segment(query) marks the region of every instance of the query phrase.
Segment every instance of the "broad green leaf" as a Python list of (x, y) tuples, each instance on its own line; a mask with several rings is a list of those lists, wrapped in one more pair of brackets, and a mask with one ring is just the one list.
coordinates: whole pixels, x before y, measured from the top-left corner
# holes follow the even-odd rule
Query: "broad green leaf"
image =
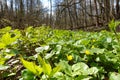
[(52, 69), (50, 64), (45, 62), (46, 61), (42, 59), (41, 56), (38, 55), (38, 60), (40, 63), (43, 69), (43, 72), (49, 76), (50, 76), (50, 74), (52, 70)]
[(8, 54), (10, 53), (7, 54), (6, 52), (6, 56), (3, 58), (8, 59), (9, 59), (14, 56), (16, 55), (14, 54), (10, 54), (12, 53)]
[(62, 68), (60, 69), (63, 70), (67, 75), (72, 76), (72, 68), (68, 63), (67, 61), (61, 61), (60, 64)]
[(111, 43), (112, 42), (112, 38), (108, 37), (107, 40), (108, 43)]
[(120, 21), (115, 21), (115, 29), (120, 23)]
[(97, 74), (99, 70), (98, 69), (97, 67), (91, 67), (93, 68), (89, 68), (88, 71), (90, 75), (95, 74)]
[(110, 21), (108, 25), (111, 31), (113, 31), (114, 24), (114, 20), (113, 20), (111, 21)]
[(16, 41), (18, 37), (14, 36), (15, 37), (11, 37), (11, 34), (7, 32), (7, 33), (2, 36), (1, 42), (6, 45), (9, 45)]
[(5, 70), (9, 68), (9, 66), (0, 65), (0, 70)]
[(53, 77), (57, 78), (59, 80), (64, 80), (64, 74), (62, 72), (58, 72), (54, 74)]
[(81, 63), (77, 63), (72, 66), (73, 74), (72, 73), (73, 76), (80, 75), (80, 74), (83, 75), (88, 75), (88, 69), (89, 69), (88, 65), (84, 64), (86, 63), (79, 62)]
[(44, 52), (42, 51), (47, 50), (49, 49), (49, 46), (42, 46), (44, 47), (39, 47), (34, 50), (38, 53)]
[(5, 44), (7, 45), (11, 43), (11, 37), (10, 33), (7, 32), (7, 33), (3, 35), (1, 41)]
[(72, 66), (72, 70), (74, 71), (83, 70), (87, 70), (89, 68), (88, 65), (84, 64), (86, 63), (81, 62), (79, 63), (77, 63)]
[(52, 51), (51, 53), (47, 53), (45, 57), (45, 59), (48, 59), (52, 57), (55, 53)]
[(60, 45), (58, 45), (56, 46), (57, 50), (56, 54), (60, 54), (60, 53), (62, 46)]
[(81, 75), (76, 78), (74, 79), (77, 80), (90, 80), (92, 77), (84, 75)]
[(7, 46), (3, 43), (0, 43), (0, 49), (5, 48)]
[(0, 65), (3, 65), (5, 62), (6, 61), (2, 59), (2, 61), (0, 58)]
[(101, 54), (103, 54), (105, 50), (105, 49), (94, 48), (90, 50), (94, 53)]
[(19, 54), (20, 52), (16, 49), (12, 49), (11, 48), (10, 53), (16, 54)]
[(115, 72), (111, 72), (109, 78), (109, 80), (120, 80), (120, 74)]
[(0, 30), (3, 32), (8, 32), (12, 29), (10, 28), (12, 27), (8, 26)]
[(120, 21), (116, 21), (112, 20), (113, 21), (110, 21), (108, 25), (111, 31), (115, 31), (117, 26), (120, 24)]
[(5, 62), (6, 60), (7, 59), (0, 56), (0, 65), (3, 65)]
[(25, 68), (27, 68), (27, 69), (35, 74), (40, 75), (41, 74), (43, 69), (35, 64), (36, 63), (30, 62), (29, 62), (25, 60), (22, 58), (21, 59), (21, 60)]
[(10, 73), (8, 76), (8, 77), (13, 76), (17, 75), (15, 74), (17, 73)]
[(50, 75), (51, 76), (52, 76), (56, 73), (60, 71), (61, 67), (59, 64), (57, 67), (56, 65), (55, 69), (54, 67)]
[(22, 70), (22, 74), (21, 72), (22, 76), (21, 74), (23, 80), (35, 80), (34, 76), (35, 78), (35, 76), (32, 72), (27, 69)]

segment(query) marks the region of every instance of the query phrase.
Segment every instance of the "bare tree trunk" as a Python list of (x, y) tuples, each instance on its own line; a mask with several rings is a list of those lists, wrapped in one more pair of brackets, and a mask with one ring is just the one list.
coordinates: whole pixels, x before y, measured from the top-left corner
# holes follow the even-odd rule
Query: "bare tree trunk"
[(110, 20), (110, 0), (106, 0), (106, 12), (107, 22), (111, 21)]
[(4, 11), (2, 1), (0, 1), (0, 19), (3, 18), (4, 14)]
[(50, 26), (52, 26), (52, 0), (50, 0)]
[(120, 17), (120, 5), (119, 4), (120, 0), (116, 0), (116, 18), (119, 19)]
[(69, 17), (70, 21), (70, 28), (72, 31), (73, 27), (73, 23), (72, 20), (71, 13), (69, 5), (68, 0), (67, 0), (66, 5), (66, 6), (68, 10)]
[(64, 15), (65, 24), (65, 28), (66, 28), (68, 24), (67, 23), (67, 12), (65, 8), (64, 14), (65, 16)]
[(73, 5), (74, 3), (74, 12), (75, 20), (74, 20), (76, 25), (74, 26), (78, 27), (79, 26), (78, 23), (78, 18), (77, 11), (77, 7), (75, 3), (76, 3), (76, 0), (74, 0)]
[(11, 0), (10, 3), (10, 20), (13, 20), (14, 13), (13, 10), (13, 0)]
[[(93, 15), (92, 8), (92, 1), (90, 0), (90, 14)], [(91, 17), (90, 15), (91, 21), (93, 20), (93, 19), (92, 15)], [(92, 23), (92, 22), (91, 22), (91, 23)]]
[(9, 14), (8, 13), (8, 9), (7, 0), (5, 0), (4, 7), (5, 5), (4, 10), (4, 18), (8, 19), (6, 18), (10, 17), (8, 16)]
[(98, 13), (97, 2), (98, 1), (94, 0), (95, 7), (96, 17), (96, 27), (98, 27), (99, 22), (99, 18), (97, 17), (99, 17)]
[(18, 24), (20, 28), (24, 28), (23, 27), (24, 23), (23, 25), (24, 19), (23, 20), (24, 16), (24, 9), (23, 0), (20, 0), (20, 7), (19, 16), (19, 20)]

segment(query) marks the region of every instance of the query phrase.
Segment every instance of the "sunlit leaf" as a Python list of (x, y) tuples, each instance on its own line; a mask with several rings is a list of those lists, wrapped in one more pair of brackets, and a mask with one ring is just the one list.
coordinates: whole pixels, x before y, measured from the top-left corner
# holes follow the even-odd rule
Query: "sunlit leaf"
[(92, 74), (90, 75), (95, 74), (99, 71), (97, 67), (93, 67), (88, 69), (89, 74)]
[(110, 75), (110, 76), (109, 80), (120, 80), (120, 74), (115, 72), (111, 72)]
[(112, 42), (112, 38), (108, 37), (107, 40), (108, 43), (111, 43)]
[(57, 67), (53, 68), (52, 72), (51, 72), (50, 76), (52, 76), (56, 73), (60, 71), (61, 67), (59, 64)]
[(23, 69), (21, 74), (23, 75), (21, 75), (23, 79), (24, 80), (36, 80), (34, 78), (34, 74), (30, 71), (28, 69), (24, 69), (24, 71)]
[(7, 46), (3, 43), (0, 43), (0, 49), (5, 48)]
[(41, 56), (38, 55), (38, 60), (40, 63), (43, 69), (43, 72), (48, 75), (50, 75), (50, 74), (52, 70), (52, 68), (50, 64), (45, 62), (46, 61), (42, 59)]
[(1, 41), (5, 44), (7, 45), (11, 43), (11, 37), (10, 33), (7, 32), (7, 33), (3, 35)]
[(9, 66), (0, 65), (0, 70), (5, 70), (9, 68)]
[(88, 75), (88, 69), (89, 69), (88, 65), (85, 64), (85, 63), (79, 62), (81, 63), (77, 63), (72, 66), (73, 74), (73, 76), (80, 75), (78, 74), (84, 75)]
[(44, 51), (44, 50), (48, 50), (49, 48), (49, 46), (42, 46), (44, 47), (39, 47), (34, 50), (39, 53), (40, 53)]
[(21, 59), (21, 60), (25, 68), (26, 68), (35, 74), (39, 75), (40, 74), (42, 73), (42, 68), (38, 66), (34, 63), (33, 62), (29, 62), (25, 60), (22, 58)]

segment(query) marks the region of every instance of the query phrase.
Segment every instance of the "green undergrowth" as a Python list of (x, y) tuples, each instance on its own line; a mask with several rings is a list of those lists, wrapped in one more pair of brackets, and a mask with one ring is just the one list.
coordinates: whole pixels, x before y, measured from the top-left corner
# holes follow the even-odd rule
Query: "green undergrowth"
[(39, 27), (33, 28), (34, 27), (29, 27), (23, 30), (14, 29), (14, 30), (9, 27), (5, 27), (7, 28), (0, 29), (0, 80), (120, 80), (120, 42), (117, 40), (120, 35), (119, 33), (117, 33), (117, 38), (114, 32), (108, 32), (104, 30), (100, 32), (90, 32), (78, 31), (60, 30), (54, 29), (54, 30), (48, 27), (42, 26), (43, 27)]

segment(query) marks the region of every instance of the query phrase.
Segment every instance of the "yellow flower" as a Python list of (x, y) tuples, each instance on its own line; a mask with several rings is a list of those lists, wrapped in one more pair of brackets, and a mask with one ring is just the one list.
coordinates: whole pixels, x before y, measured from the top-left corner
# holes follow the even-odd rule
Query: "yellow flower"
[(90, 54), (90, 51), (89, 50), (85, 50), (85, 54), (88, 55)]
[(73, 58), (73, 56), (71, 55), (67, 55), (68, 62), (69, 60), (70, 62)]
[(96, 40), (94, 39), (91, 41), (96, 42)]
[(92, 49), (96, 47), (93, 45), (92, 45), (91, 49), (92, 47)]

